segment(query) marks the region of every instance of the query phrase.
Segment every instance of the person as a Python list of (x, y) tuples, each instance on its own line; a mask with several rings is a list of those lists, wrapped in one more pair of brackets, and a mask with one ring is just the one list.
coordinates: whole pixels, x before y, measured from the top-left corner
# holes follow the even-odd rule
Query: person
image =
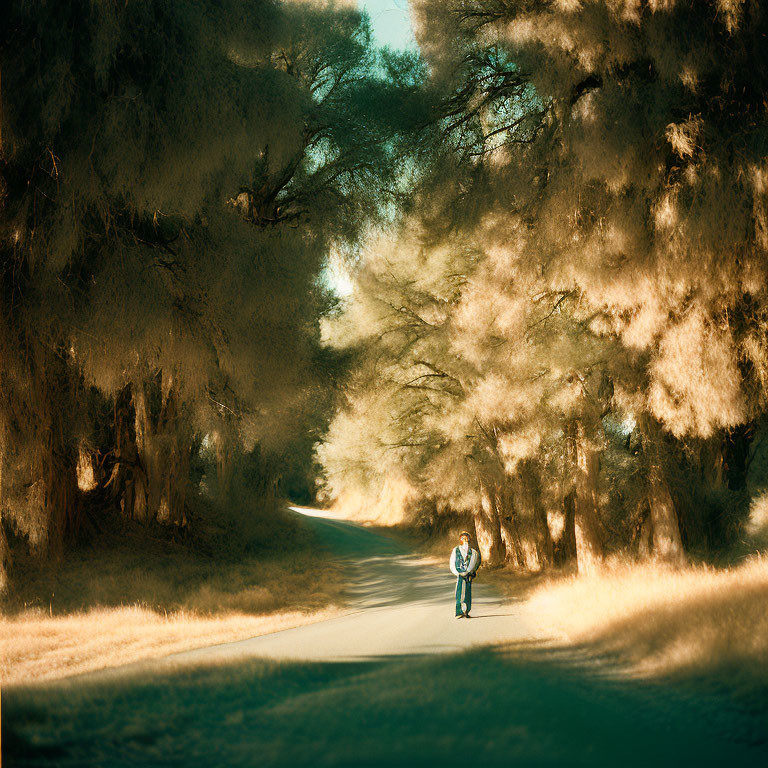
[(456, 597), (456, 618), (470, 618), (471, 600), (471, 585), (480, 564), (480, 557), (479, 552), (470, 546), (471, 537), (468, 531), (462, 531), (459, 538), (459, 544), (452, 550), (449, 562), (451, 571), (457, 578), (455, 597)]

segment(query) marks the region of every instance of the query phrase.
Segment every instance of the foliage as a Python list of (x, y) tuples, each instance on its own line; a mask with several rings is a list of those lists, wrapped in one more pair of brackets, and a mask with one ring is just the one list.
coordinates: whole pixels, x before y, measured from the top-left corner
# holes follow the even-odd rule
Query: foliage
[[(317, 320), (328, 308), (328, 296), (317, 279), (332, 247), (350, 249), (397, 197), (400, 134), (422, 115), (418, 68), (408, 57), (380, 56), (372, 46), (367, 18), (351, 8), (258, 0), (155, 0), (145, 3), (76, 2), (68, 4), (19, 0), (8, 7), (0, 37), (0, 261), (2, 265), (0, 448), (3, 519), (42, 553), (60, 554), (66, 540), (78, 537), (85, 515), (114, 504), (129, 518), (186, 526), (198, 449), (206, 439), (214, 443), (223, 482), (230, 480), (235, 452), (258, 447), (277, 455), (302, 433), (322, 372)], [(3, 563), (11, 557), (0, 535)]]
[[(765, 310), (764, 172), (768, 126), (762, 95), (768, 64), (761, 41), (768, 23), (762, 7), (722, 2), (645, 4), (597, 2), (582, 5), (474, 0), (450, 5), (424, 0), (414, 4), (417, 38), (430, 68), (430, 85), (443, 95), (438, 131), (414, 212), (394, 243), (372, 248), (358, 271), (350, 305), (330, 331), (333, 344), (363, 349), (347, 398), (319, 451), (331, 492), (364, 482), (374, 491), (388, 471), (404, 472), (420, 500), (474, 512), (479, 544), (495, 558), (533, 569), (574, 558), (586, 569), (615, 547), (680, 563), (683, 549), (712, 551), (744, 537), (746, 450), (766, 403)], [(753, 504), (752, 522), (765, 518)]]

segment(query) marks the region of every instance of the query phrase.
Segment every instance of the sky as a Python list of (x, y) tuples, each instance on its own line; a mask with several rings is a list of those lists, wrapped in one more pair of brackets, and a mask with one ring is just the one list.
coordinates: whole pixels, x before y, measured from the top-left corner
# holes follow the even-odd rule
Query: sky
[(411, 26), (407, 0), (358, 0), (359, 9), (367, 11), (371, 19), (376, 44), (380, 46), (386, 45), (391, 47), (401, 49), (416, 46)]
[[(376, 45), (402, 49), (417, 46), (412, 30), (407, 0), (358, 0), (358, 7), (367, 12), (371, 20)], [(352, 293), (353, 285), (343, 260), (338, 254), (332, 254), (321, 278), (333, 288), (337, 295), (345, 297)]]

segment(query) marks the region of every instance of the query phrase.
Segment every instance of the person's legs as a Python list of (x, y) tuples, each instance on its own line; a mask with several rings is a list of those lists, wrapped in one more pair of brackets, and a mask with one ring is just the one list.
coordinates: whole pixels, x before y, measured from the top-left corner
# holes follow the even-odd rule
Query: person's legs
[(457, 577), (456, 590), (455, 589), (456, 607), (456, 611), (455, 615), (458, 616), (462, 615), (463, 613), (461, 605), (462, 601), (462, 596), (463, 584), (464, 580), (460, 577)]
[(471, 609), (471, 579), (465, 580), (465, 588), (464, 601), (466, 608), (465, 613), (468, 614)]

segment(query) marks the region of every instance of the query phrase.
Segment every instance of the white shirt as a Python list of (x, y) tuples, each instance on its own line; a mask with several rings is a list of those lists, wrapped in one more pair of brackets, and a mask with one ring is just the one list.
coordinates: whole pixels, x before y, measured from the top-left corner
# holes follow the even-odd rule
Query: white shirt
[(477, 551), (469, 547), (464, 547), (460, 545), (456, 547), (451, 551), (451, 555), (449, 561), (449, 566), (452, 573), (458, 577), (460, 574), (456, 568), (455, 559), (456, 550), (459, 550), (463, 558), (466, 558), (468, 553), (470, 553), (470, 562), (465, 572), (474, 573), (478, 565), (478, 555)]

